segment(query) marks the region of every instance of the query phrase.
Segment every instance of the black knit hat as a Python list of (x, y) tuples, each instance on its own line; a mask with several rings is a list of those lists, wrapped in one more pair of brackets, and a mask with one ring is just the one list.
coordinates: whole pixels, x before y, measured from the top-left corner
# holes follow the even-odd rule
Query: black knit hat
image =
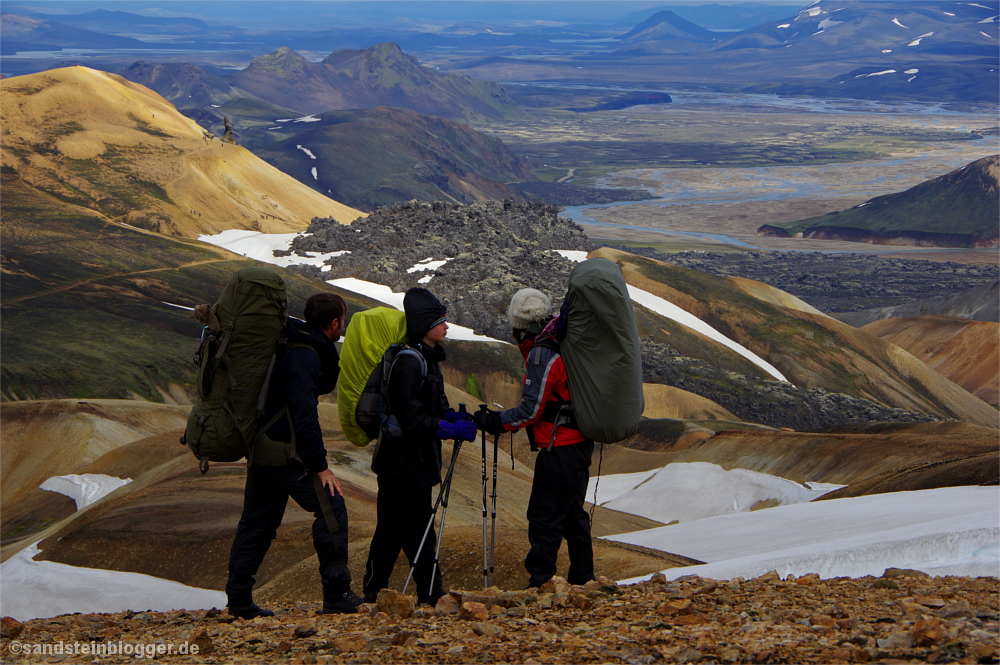
[(412, 288), (406, 292), (403, 303), (407, 326), (407, 334), (410, 344), (415, 344), (421, 341), (429, 330), (446, 320), (446, 308), (431, 292), (423, 288)]

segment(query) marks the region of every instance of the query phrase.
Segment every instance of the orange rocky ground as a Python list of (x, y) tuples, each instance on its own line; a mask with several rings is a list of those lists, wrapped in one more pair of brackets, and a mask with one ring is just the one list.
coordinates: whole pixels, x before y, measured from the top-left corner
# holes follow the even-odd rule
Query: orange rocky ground
[[(275, 605), (276, 617), (238, 620), (216, 610), (70, 615), (24, 622), (4, 618), (0, 652), (7, 663), (90, 662), (94, 656), (61, 657), (18, 653), (60, 643), (101, 648), (154, 644), (190, 651), (197, 645), (199, 655), (159, 655), (157, 663), (607, 663), (649, 664), (657, 662), (750, 663), (996, 663), (998, 636), (998, 580), (994, 578), (929, 578), (891, 570), (882, 578), (820, 580), (815, 574), (782, 580), (774, 573), (752, 580), (717, 581), (694, 577), (667, 583), (661, 575), (640, 584), (620, 587), (605, 578), (577, 588), (557, 577), (538, 590), (457, 592), (443, 598), (435, 608), (413, 606), (413, 599), (383, 590), (377, 604), (363, 606), (358, 615), (317, 615), (319, 603), (289, 601)], [(99, 656), (100, 663), (135, 663), (134, 655)]]
[(997, 322), (977, 321), (956, 317), (936, 315), (879, 320), (865, 325), (861, 329), (905, 349), (932, 368), (989, 404), (997, 405), (1000, 401), (1000, 326)]

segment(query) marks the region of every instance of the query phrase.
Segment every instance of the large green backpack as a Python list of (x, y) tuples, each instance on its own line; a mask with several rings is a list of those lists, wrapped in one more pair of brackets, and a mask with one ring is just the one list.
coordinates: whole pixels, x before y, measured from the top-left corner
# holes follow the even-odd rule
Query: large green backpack
[(641, 355), (637, 326), (626, 283), (618, 265), (604, 258), (594, 258), (581, 263), (572, 270), (563, 309), (567, 318), (560, 347), (567, 374), (577, 427), (585, 436), (599, 442), (614, 443), (623, 440), (635, 432), (644, 408)]
[(190, 413), (182, 443), (186, 444), (200, 461), (202, 474), (207, 472), (209, 462), (232, 462), (248, 456), (251, 444), (258, 434), (266, 400), (267, 387), (287, 319), (286, 291), (283, 278), (270, 268), (258, 266), (241, 269), (234, 273), (214, 308), (202, 304), (195, 308), (195, 317), (204, 324), (201, 344), (193, 360), (198, 366), (196, 384), (198, 399)]

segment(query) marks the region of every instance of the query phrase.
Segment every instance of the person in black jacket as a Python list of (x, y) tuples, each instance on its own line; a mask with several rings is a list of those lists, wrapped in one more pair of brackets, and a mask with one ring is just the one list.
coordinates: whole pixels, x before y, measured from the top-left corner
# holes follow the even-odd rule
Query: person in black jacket
[[(378, 488), (376, 529), (371, 542), (363, 586), (365, 602), (374, 602), (380, 589), (386, 588), (401, 549), (412, 565), (432, 514), (432, 488), (441, 482), (441, 438), (473, 440), (477, 432), (469, 414), (456, 412), (449, 406), (439, 365), (446, 358), (443, 344), (448, 330), (446, 308), (427, 289), (415, 288), (407, 291), (404, 300), (409, 345), (421, 353), (425, 362), (408, 354), (399, 355), (391, 368), (388, 384), (389, 411), (398, 421), (404, 436), (393, 436), (384, 430), (371, 468), (377, 475)], [(433, 555), (436, 536), (432, 526), (416, 564), (414, 574), (419, 602), (434, 605), (444, 593), (441, 570), (436, 568), (432, 579)]]
[(335, 344), (345, 329), (346, 304), (339, 295), (319, 292), (308, 299), (304, 310), (305, 322), (289, 319), (285, 332), (288, 342), (285, 351), (275, 365), (268, 392), (264, 419), (265, 435), (256, 441), (249, 456), (242, 514), (230, 552), (228, 581), (226, 585), (229, 613), (244, 619), (273, 615), (272, 611), (258, 607), (251, 597), (257, 571), (276, 534), (289, 497), (314, 516), (313, 543), (318, 557), (323, 590), (323, 613), (354, 613), (361, 601), (351, 590), (351, 576), (348, 566), (348, 518), (341, 485), (328, 465), (317, 408), (319, 395), (329, 393), (335, 388), (339, 372), (339, 357)]

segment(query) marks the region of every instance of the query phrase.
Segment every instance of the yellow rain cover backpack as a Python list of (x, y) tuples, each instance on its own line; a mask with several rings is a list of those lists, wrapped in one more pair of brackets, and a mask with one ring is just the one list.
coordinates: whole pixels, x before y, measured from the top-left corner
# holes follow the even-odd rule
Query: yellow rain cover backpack
[(378, 436), (380, 407), (381, 372), (373, 386), (370, 381), (390, 347), (406, 343), (406, 324), (404, 312), (386, 307), (377, 307), (353, 315), (347, 329), (340, 357), (340, 372), (337, 389), (339, 417), (344, 436), (356, 446), (363, 447)]

